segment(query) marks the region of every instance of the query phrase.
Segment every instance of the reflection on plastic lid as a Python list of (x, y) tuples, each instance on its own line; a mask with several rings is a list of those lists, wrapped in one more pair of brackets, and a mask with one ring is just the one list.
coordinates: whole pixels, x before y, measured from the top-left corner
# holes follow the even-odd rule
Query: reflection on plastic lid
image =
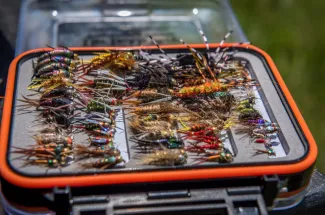
[(131, 11), (123, 10), (124, 11), (120, 11), (116, 14), (119, 16), (124, 17), (130, 16), (132, 14)]
[(54, 16), (54, 17), (58, 15), (58, 13), (55, 9), (54, 11), (53, 9), (52, 16)]

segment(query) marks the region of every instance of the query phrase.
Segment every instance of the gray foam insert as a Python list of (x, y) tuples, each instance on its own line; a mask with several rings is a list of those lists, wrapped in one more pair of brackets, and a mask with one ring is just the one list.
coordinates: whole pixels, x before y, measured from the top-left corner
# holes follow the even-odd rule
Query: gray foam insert
[[(205, 163), (194, 167), (206, 166), (213, 167), (239, 165), (248, 165), (271, 164), (277, 162), (291, 162), (302, 158), (306, 152), (306, 147), (297, 132), (282, 102), (274, 85), (277, 84), (271, 80), (266, 67), (259, 57), (251, 53), (244, 51), (238, 51), (235, 56), (248, 61), (252, 71), (250, 71), (253, 78), (256, 78), (261, 85), (255, 89), (255, 94), (258, 99), (255, 108), (259, 110), (265, 119), (269, 119), (278, 123), (281, 129), (278, 136), (279, 145), (274, 148), (277, 154), (274, 158), (264, 154), (256, 156), (254, 150), (255, 148), (264, 149), (264, 145), (259, 145), (250, 141), (250, 139), (238, 134), (231, 128), (229, 139), (224, 142), (227, 147), (235, 154), (233, 162), (224, 164), (212, 163)], [(9, 148), (9, 162), (12, 168), (21, 174), (34, 176), (41, 175), (58, 175), (95, 174), (102, 172), (113, 174), (120, 171), (135, 171), (161, 169), (172, 169), (193, 167), (193, 158), (197, 158), (196, 154), (189, 154), (189, 158), (186, 165), (178, 167), (161, 167), (142, 165), (138, 155), (134, 152), (134, 143), (128, 140), (131, 134), (127, 126), (127, 119), (123, 115), (123, 111), (119, 111), (118, 119), (125, 119), (118, 122), (117, 126), (124, 129), (117, 131), (114, 141), (120, 150), (126, 162), (125, 166), (104, 170), (90, 169), (86, 170), (80, 169), (79, 162), (89, 162), (93, 160), (91, 159), (84, 161), (75, 162), (68, 166), (61, 169), (50, 169), (43, 167), (31, 165), (23, 166), (24, 161), (21, 157), (21, 154), (11, 153), (14, 149), (13, 147)], [(11, 135), (10, 142), (10, 146), (19, 147), (27, 147), (36, 143), (32, 137), (32, 131), (36, 127), (33, 122), (38, 113), (22, 114), (17, 110), (20, 102), (16, 100), (13, 109)], [(21, 98), (21, 95), (27, 95), (31, 93), (26, 90), (30, 82), (32, 74), (32, 57), (20, 63), (17, 73), (16, 91), (15, 98)], [(74, 139), (75, 143), (87, 144), (87, 135), (80, 133), (74, 135)], [(80, 55), (84, 60), (88, 59), (92, 56), (86, 55)]]

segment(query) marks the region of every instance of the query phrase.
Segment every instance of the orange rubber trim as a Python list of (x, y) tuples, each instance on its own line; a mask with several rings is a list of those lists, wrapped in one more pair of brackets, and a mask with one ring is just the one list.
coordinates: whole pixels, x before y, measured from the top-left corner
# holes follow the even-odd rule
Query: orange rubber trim
[[(33, 178), (16, 174), (8, 165), (6, 159), (12, 107), (12, 101), (13, 97), (16, 71), (18, 62), (24, 57), (30, 54), (52, 50), (48, 48), (33, 50), (23, 53), (14, 59), (10, 66), (9, 71), (4, 106), (2, 123), (0, 149), (0, 169), (2, 177), (11, 183), (18, 186), (28, 188), (50, 188), (56, 186), (88, 186), (114, 184), (167, 181), (204, 179), (210, 178), (223, 178), (248, 177), (277, 174), (282, 175), (286, 175), (301, 172), (311, 167), (315, 162), (317, 155), (317, 147), (314, 139), (281, 76), (270, 56), (262, 50), (254, 46), (245, 44), (236, 46), (257, 51), (265, 58), (285, 96), (309, 144), (309, 150), (304, 159), (297, 163), (262, 166), (236, 167), (223, 167), (204, 169), (155, 171), (149, 172), (118, 173), (112, 174), (84, 175), (80, 176), (44, 177)], [(155, 46), (139, 47), (76, 47), (70, 49), (76, 51), (102, 51), (106, 49), (119, 50), (155, 49), (157, 49)], [(187, 49), (185, 45), (165, 45), (167, 46), (160, 46), (164, 49)], [(190, 47), (197, 48), (206, 48), (201, 44), (195, 44)], [(222, 45), (222, 47), (229, 47), (236, 44), (231, 43)], [(211, 47), (217, 48), (218, 44), (211, 44)]]

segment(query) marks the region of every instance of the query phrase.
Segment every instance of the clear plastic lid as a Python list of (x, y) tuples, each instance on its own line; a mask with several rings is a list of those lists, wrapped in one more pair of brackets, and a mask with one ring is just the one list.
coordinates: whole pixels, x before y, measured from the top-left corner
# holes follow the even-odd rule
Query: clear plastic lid
[(191, 1), (183, 0), (175, 1), (153, 0), (99, 0), (95, 1), (87, 0), (51, 0), (47, 1), (31, 0), (25, 0), (22, 6), (16, 52), (18, 54), (27, 50), (47, 46), (45, 45), (56, 46), (129, 46), (148, 45), (153, 44), (148, 35), (153, 36), (156, 41), (161, 44), (180, 44), (179, 39), (181, 38), (188, 43), (202, 43), (202, 39), (197, 29), (202, 29), (208, 38), (210, 42), (219, 42), (226, 33), (231, 29), (236, 31), (228, 41), (243, 41), (245, 38), (241, 31), (230, 7), (227, 0), (211, 0)]

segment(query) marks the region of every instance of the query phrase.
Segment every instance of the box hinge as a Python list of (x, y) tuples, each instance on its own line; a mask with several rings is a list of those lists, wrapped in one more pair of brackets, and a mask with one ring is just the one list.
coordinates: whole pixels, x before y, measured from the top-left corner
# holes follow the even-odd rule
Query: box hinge
[(70, 187), (60, 188), (56, 187), (54, 188), (53, 189), (53, 206), (56, 213), (61, 215), (66, 215), (70, 214), (71, 204), (70, 202), (71, 198), (71, 192)]
[(276, 175), (264, 175), (263, 178), (263, 195), (265, 203), (267, 207), (272, 207), (274, 202), (274, 201), (279, 193), (280, 189), (280, 180), (278, 176)]

